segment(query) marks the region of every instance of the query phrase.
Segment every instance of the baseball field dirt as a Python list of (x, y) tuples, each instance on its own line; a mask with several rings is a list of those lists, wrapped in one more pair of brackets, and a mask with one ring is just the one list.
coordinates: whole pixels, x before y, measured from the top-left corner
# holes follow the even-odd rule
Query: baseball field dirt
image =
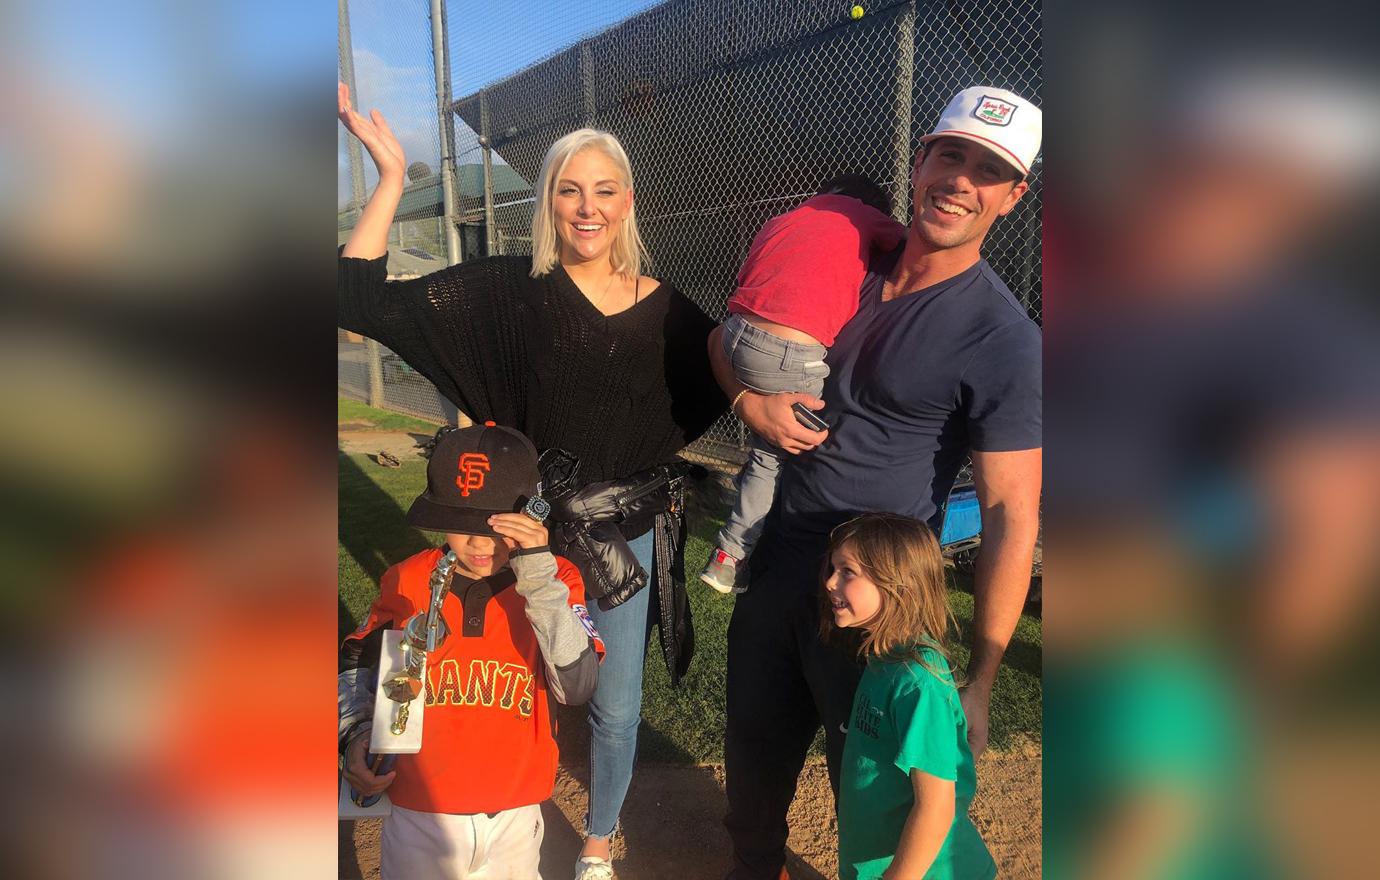
[[(721, 821), (726, 808), (721, 765), (694, 766), (646, 765), (638, 767), (623, 812), (623, 836), (615, 844), (615, 867), (621, 880), (720, 880), (730, 865), (730, 844)], [(1000, 752), (988, 751), (978, 761), (979, 790), (971, 812), (974, 822), (995, 857), (1001, 877), (1022, 880), (1041, 876), (1041, 755), (1038, 745)], [(794, 880), (814, 880), (837, 877), (837, 831), (825, 764), (816, 758), (805, 766), (790, 814), (789, 873)], [(562, 880), (570, 875), (579, 847), (586, 791), (583, 767), (560, 770), (554, 797), (543, 805), (545, 832), (541, 871), (546, 880)], [(342, 823), (339, 854), (341, 879), (374, 880), (379, 877), (379, 819)]]

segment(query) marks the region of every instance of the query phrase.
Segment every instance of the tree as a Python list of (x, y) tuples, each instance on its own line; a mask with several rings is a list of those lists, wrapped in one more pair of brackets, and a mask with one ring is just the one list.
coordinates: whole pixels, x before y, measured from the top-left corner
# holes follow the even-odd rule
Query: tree
[(407, 177), (411, 182), (416, 183), (425, 180), (434, 176), (433, 170), (425, 162), (417, 161), (410, 164), (407, 169)]

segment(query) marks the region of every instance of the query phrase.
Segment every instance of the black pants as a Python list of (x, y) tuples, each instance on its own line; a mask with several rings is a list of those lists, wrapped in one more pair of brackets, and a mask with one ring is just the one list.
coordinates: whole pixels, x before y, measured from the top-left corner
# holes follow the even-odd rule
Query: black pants
[(727, 704), (725, 767), (729, 812), (724, 822), (733, 842), (734, 864), (731, 880), (776, 880), (783, 865), (788, 832), (787, 814), (807, 752), (821, 723), (825, 727), (827, 764), (831, 783), (837, 799), (844, 734), (862, 667), (845, 653), (820, 642), (818, 601), (820, 564), (827, 548), (822, 542), (787, 553), (765, 541), (754, 556), (749, 590), (737, 598), (728, 633)]

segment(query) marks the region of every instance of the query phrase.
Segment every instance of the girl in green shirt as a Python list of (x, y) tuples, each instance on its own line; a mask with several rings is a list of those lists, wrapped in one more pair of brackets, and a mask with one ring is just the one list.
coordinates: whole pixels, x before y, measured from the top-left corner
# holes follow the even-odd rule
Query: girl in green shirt
[(868, 664), (856, 691), (845, 743), (838, 804), (840, 873), (842, 880), (945, 878), (988, 880), (996, 876), (996, 865), (967, 814), (977, 786), (973, 761), (967, 742), (967, 725), (944, 648), (954, 618), (948, 606), (939, 544), (930, 529), (919, 521), (894, 514), (874, 513), (858, 517), (833, 530), (825, 573), (821, 625), (824, 638), (847, 643)]

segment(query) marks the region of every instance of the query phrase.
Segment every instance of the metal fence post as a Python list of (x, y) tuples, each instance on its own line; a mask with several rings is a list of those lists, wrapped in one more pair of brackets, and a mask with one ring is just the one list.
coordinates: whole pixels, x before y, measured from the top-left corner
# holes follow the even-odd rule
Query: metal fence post
[[(358, 109), (358, 94), (355, 80), (352, 45), (348, 9), (348, 0), (338, 0), (338, 48), (340, 71), (342, 77), (350, 92), (351, 103)], [(347, 136), (347, 151), (351, 177), (351, 207), (357, 214), (361, 211), (365, 201), (365, 181), (363, 169), (362, 150), (361, 142), (353, 136)]]
[(895, 127), (893, 133), (892, 153), (894, 160), (892, 183), (893, 215), (899, 222), (906, 223), (909, 218), (909, 183), (913, 157), (911, 153), (911, 131), (912, 125), (914, 74), (915, 7), (913, 3), (903, 8), (897, 20), (897, 77), (895, 99)]
[(461, 247), (456, 220), (453, 155), (451, 132), (451, 108), (446, 30), (446, 19), (443, 0), (431, 0), (431, 29), (438, 118), (443, 215), (445, 227), (445, 246), (448, 265), (455, 265), (461, 261)]
[(381, 364), (381, 348), (379, 343), (371, 338), (365, 338), (365, 344), (366, 359), (368, 370), (368, 391), (369, 405), (376, 408), (385, 408), (385, 403), (384, 387)]
[(486, 255), (494, 255), (496, 251), (496, 242), (492, 178), (492, 153), (487, 90), (481, 90), (480, 95), (481, 127), (479, 141), (482, 147), (482, 163), (484, 199), (484, 208), (486, 239)]

